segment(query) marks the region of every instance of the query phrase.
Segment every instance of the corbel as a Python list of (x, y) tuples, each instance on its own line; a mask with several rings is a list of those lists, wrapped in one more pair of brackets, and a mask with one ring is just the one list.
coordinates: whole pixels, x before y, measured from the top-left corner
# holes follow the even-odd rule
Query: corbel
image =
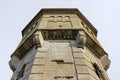
[(101, 62), (104, 69), (107, 71), (107, 70), (110, 66), (111, 61), (109, 60), (108, 55), (104, 54), (106, 55), (103, 55), (100, 59)]
[(14, 65), (13, 66), (11, 59), (9, 62), (10, 69), (14, 72), (16, 69)]
[(77, 47), (80, 48), (84, 48), (84, 47), (86, 43), (86, 35), (84, 31), (81, 30), (78, 32), (77, 39), (76, 38), (78, 45)]
[(42, 47), (41, 46), (40, 38), (38, 33), (35, 33), (33, 36), (33, 42), (34, 46), (38, 47)]

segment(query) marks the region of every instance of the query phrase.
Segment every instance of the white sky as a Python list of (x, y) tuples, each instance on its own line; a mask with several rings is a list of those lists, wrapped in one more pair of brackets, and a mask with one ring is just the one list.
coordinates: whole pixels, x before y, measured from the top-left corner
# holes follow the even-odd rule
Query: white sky
[(21, 39), (21, 32), (22, 30), (34, 16), (38, 13), (41, 8), (78, 8), (87, 18), (97, 29), (98, 31), (98, 38), (100, 42), (103, 46), (107, 53), (108, 53), (112, 63), (108, 71), (108, 74), (111, 80), (116, 80), (120, 79), (119, 72), (120, 74), (120, 69), (119, 71), (120, 65), (119, 61), (120, 59), (120, 50), (119, 52), (120, 46), (120, 35), (119, 37), (120, 31), (120, 8), (120, 0), (0, 0), (0, 46), (0, 55), (1, 53), (0, 60), (1, 69), (0, 76), (0, 80), (10, 80), (12, 73), (9, 67), (8, 62), (10, 60), (10, 56), (14, 51), (19, 43)]

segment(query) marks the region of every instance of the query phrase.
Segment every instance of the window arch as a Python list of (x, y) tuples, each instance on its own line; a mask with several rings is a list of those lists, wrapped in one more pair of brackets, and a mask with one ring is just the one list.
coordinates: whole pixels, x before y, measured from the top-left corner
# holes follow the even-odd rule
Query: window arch
[(70, 21), (70, 17), (69, 16), (65, 16), (64, 19), (64, 21)]
[(50, 16), (49, 19), (49, 21), (54, 21), (54, 16)]

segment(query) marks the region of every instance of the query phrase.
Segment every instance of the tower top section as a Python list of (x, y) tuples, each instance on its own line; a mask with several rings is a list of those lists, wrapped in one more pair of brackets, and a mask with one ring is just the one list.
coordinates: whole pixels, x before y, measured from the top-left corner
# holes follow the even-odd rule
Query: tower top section
[[(23, 29), (22, 33), (23, 37), (24, 35), (28, 30), (29, 29), (32, 27), (36, 26), (39, 22), (41, 23), (40, 21), (43, 21), (42, 24), (40, 24), (41, 26), (36, 29), (39, 29), (41, 30), (46, 29), (50, 29), (48, 30), (52, 29), (50, 30), (59, 29), (81, 29), (86, 28), (86, 29), (90, 28), (89, 29), (95, 36), (97, 35), (97, 31), (96, 29), (85, 17), (78, 9), (74, 8), (70, 9), (72, 8), (44, 8), (46, 9), (41, 9), (35, 17), (31, 20), (27, 26)], [(45, 23), (46, 21), (47, 23), (47, 24)]]
[[(91, 24), (79, 10), (75, 8), (51, 8), (47, 9), (41, 9), (38, 13), (28, 24), (23, 30), (22, 32), (22, 36), (23, 36), (21, 41), (14, 53), (13, 52), (12, 56), (14, 55), (20, 58), (22, 58), (29, 49), (33, 46), (42, 46), (42, 41), (49, 40), (76, 40), (77, 42), (77, 37), (80, 33), (80, 36), (84, 36), (85, 35), (86, 40), (85, 46), (91, 47), (92, 50), (96, 52), (96, 54), (99, 58), (105, 54), (107, 54), (104, 50), (103, 48), (97, 39), (97, 31), (95, 27)], [(40, 41), (37, 39), (36, 39), (37, 37), (41, 39)], [(41, 35), (43, 37), (38, 37)], [(40, 34), (37, 33), (41, 32), (40, 33)], [(79, 39), (78, 41), (80, 41)], [(40, 42), (41, 40), (41, 44)], [(22, 51), (24, 52), (21, 52)]]

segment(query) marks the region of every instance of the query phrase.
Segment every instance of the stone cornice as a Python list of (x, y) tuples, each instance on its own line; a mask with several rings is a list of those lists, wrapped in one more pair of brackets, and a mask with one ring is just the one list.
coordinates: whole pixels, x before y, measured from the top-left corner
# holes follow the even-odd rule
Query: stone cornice
[(86, 40), (87, 38), (86, 42), (86, 46), (90, 49), (91, 49), (92, 52), (99, 58), (100, 58), (104, 55), (106, 55), (104, 54), (108, 55), (101, 46), (98, 42), (98, 41), (92, 38), (90, 38), (92, 37), (87, 34), (86, 35)]
[(33, 46), (40, 47), (41, 45), (39, 38), (39, 33), (38, 35), (36, 30), (35, 33), (31, 35), (27, 38), (26, 39), (21, 41), (18, 47), (15, 51), (11, 56), (12, 58), (13, 55), (18, 57), (20, 59), (26, 54), (28, 50), (32, 48)]
[[(94, 35), (87, 32), (84, 29), (79, 30), (79, 34), (80, 32), (84, 32), (84, 35), (81, 34), (78, 36), (78, 39), (80, 37), (80, 39), (76, 41), (79, 42), (79, 41), (82, 42), (81, 45), (80, 44), (77, 45), (82, 46), (81, 48), (84, 48), (84, 46), (87, 46), (98, 58), (101, 58), (102, 56), (107, 55), (107, 54), (99, 43), (98, 41), (97, 38), (95, 38)], [(85, 36), (84, 36), (85, 35)]]
[[(22, 58), (29, 49), (34, 46), (39, 47), (41, 47), (41, 45), (39, 37), (39, 33), (36, 32), (38, 31), (42, 31), (40, 30), (36, 30), (33, 34), (29, 35), (26, 39), (23, 39), (18, 47), (12, 55), (13, 56), (14, 55), (20, 58)], [(107, 54), (104, 50), (99, 43), (96, 38), (93, 38), (91, 34), (90, 34), (85, 31), (86, 37), (86, 46), (89, 47), (93, 52), (94, 50), (95, 55), (99, 58), (101, 58), (104, 54), (108, 55)], [(81, 28), (80, 30), (82, 30)]]

